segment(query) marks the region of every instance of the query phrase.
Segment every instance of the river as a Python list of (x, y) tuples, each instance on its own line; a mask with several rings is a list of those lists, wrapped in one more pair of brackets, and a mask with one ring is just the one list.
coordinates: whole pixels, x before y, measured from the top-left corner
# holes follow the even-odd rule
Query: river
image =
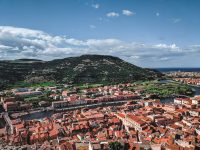
[(50, 118), (53, 114), (53, 112), (51, 111), (43, 111), (45, 112), (41, 111), (43, 112), (38, 112), (30, 114), (25, 115), (21, 117), (23, 120), (31, 120), (35, 119), (39, 120), (45, 118), (46, 117)]
[(5, 127), (5, 123), (6, 124), (4, 119), (2, 118), (0, 118), (0, 129)]
[[(52, 111), (46, 111), (44, 112), (38, 112), (31, 114), (24, 115), (22, 118), (24, 120), (29, 120), (38, 119), (38, 120), (42, 119), (46, 117), (50, 117), (54, 114), (53, 113)], [(164, 98), (160, 100), (162, 104), (163, 103), (172, 103), (174, 102), (174, 98)], [(190, 86), (195, 89), (195, 92), (193, 96), (198, 95), (200, 95), (200, 87), (194, 86)], [(175, 81), (169, 80), (161, 80), (160, 83), (166, 83), (173, 82)]]
[[(160, 100), (162, 104), (163, 103), (173, 103), (174, 102), (174, 98), (172, 97), (170, 98), (163, 98)], [(191, 96), (200, 95), (200, 87), (196, 86), (188, 85), (195, 90), (194, 94)], [(172, 80), (162, 80), (158, 82), (162, 83), (166, 83), (175, 82)]]

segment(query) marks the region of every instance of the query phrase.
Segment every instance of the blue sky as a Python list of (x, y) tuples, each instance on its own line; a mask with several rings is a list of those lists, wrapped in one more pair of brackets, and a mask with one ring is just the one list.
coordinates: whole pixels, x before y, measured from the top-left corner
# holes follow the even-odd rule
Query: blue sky
[(77, 56), (83, 54), (105, 54), (117, 56), (137, 65), (145, 67), (200, 67), (198, 62), (200, 54), (200, 32), (199, 28), (200, 24), (200, 0), (20, 0), (16, 1), (10, 0), (0, 0), (0, 59), (14, 59), (27, 57), (30, 58), (37, 58), (47, 60), (72, 56)]

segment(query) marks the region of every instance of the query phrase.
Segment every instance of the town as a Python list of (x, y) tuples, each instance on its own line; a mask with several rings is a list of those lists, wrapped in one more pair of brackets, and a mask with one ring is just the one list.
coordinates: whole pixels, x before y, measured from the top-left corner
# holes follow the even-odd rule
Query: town
[(0, 0), (0, 150), (200, 150), (200, 68), (199, 64), (200, 48), (200, 0), (17, 0)]
[[(80, 89), (76, 88), (72, 88), (68, 85), (64, 85), (65, 89), (58, 87), (20, 88), (2, 91), (1, 95), (2, 111), (1, 115), (0, 134), (1, 149), (11, 149), (14, 147), (37, 149), (45, 149), (50, 148), (62, 150), (77, 150), (84, 149), (89, 150), (108, 149), (117, 144), (120, 149), (170, 149), (172, 150), (181, 148), (191, 150), (200, 148), (200, 131), (199, 127), (200, 121), (200, 96), (175, 98), (171, 103), (161, 103), (159, 99), (153, 99), (147, 96), (145, 98), (142, 90), (129, 90), (136, 85), (129, 83), (127, 84), (121, 84), (105, 86), (87, 87)], [(39, 101), (37, 106), (26, 100), (43, 95), (48, 91), (49, 101)], [(30, 118), (36, 113), (41, 114), (46, 114), (42, 117)]]
[(166, 74), (167, 76), (172, 78), (176, 81), (181, 82), (186, 84), (199, 85), (200, 85), (200, 73), (198, 72), (171, 72)]

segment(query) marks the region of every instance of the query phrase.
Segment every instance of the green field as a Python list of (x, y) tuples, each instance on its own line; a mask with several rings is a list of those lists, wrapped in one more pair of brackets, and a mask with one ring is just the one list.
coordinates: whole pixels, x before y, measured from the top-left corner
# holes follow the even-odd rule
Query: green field
[(158, 81), (151, 81), (149, 82), (144, 82), (137, 85), (136, 84), (136, 88), (143, 89), (146, 95), (147, 94), (155, 94), (159, 96), (160, 97), (171, 97), (173, 95), (185, 95), (190, 96), (194, 93), (193, 89), (189, 86), (184, 84), (176, 83), (178, 82), (161, 83)]
[(22, 82), (18, 82), (16, 83), (12, 85), (10, 85), (12, 84), (8, 85), (8, 89), (15, 88), (32, 87), (43, 87), (52, 86), (56, 86), (56, 83), (54, 82), (46, 82), (31, 84), (33, 83)]
[[(77, 85), (78, 88), (80, 89), (93, 88), (99, 87), (103, 85), (104, 84), (79, 84), (81, 85)], [(76, 85), (74, 85), (75, 86), (76, 88)]]

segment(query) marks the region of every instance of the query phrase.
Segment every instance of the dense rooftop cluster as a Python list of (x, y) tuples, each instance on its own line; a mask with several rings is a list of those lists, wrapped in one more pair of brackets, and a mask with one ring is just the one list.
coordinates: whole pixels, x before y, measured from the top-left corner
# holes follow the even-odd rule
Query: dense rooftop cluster
[[(5, 111), (0, 114), (5, 123), (5, 127), (0, 129), (1, 149), (5, 148), (9, 149), (20, 146), (21, 148), (44, 149), (55, 149), (62, 150), (69, 149), (73, 150), (86, 149), (90, 150), (101, 149), (109, 149), (116, 141), (121, 149), (172, 149), (186, 149), (190, 150), (200, 148), (200, 132), (199, 128), (200, 122), (200, 96), (196, 96), (191, 98), (175, 98), (173, 104), (161, 104), (160, 100), (152, 99), (144, 99), (141, 95), (140, 91), (135, 91), (127, 90), (134, 84), (119, 84), (119, 85), (95, 87), (96, 88), (85, 88), (80, 91), (78, 89), (70, 90), (61, 90), (55, 87), (47, 87), (44, 91), (40, 88), (34, 89), (21, 88), (11, 90), (12, 97), (7, 96), (2, 92), (1, 100)], [(35, 109), (20, 99), (32, 95), (42, 95), (47, 89), (51, 91), (48, 96), (53, 98), (52, 103), (40, 102), (39, 113), (43, 110), (53, 112), (52, 116), (39, 119), (24, 120), (23, 115), (34, 113)]]
[(200, 72), (183, 72), (177, 71), (179, 72), (170, 72), (166, 73), (166, 77), (167, 76), (171, 78), (175, 81), (177, 81), (181, 83), (192, 85), (200, 85)]
[(199, 85), (200, 85), (200, 78), (199, 77), (197, 78), (174, 78), (175, 81), (178, 81), (186, 84)]
[(189, 78), (199, 78), (200, 76), (200, 72), (193, 72), (189, 71), (185, 72), (181, 71), (177, 71), (173, 72), (169, 72), (165, 74), (170, 77), (174, 77)]

